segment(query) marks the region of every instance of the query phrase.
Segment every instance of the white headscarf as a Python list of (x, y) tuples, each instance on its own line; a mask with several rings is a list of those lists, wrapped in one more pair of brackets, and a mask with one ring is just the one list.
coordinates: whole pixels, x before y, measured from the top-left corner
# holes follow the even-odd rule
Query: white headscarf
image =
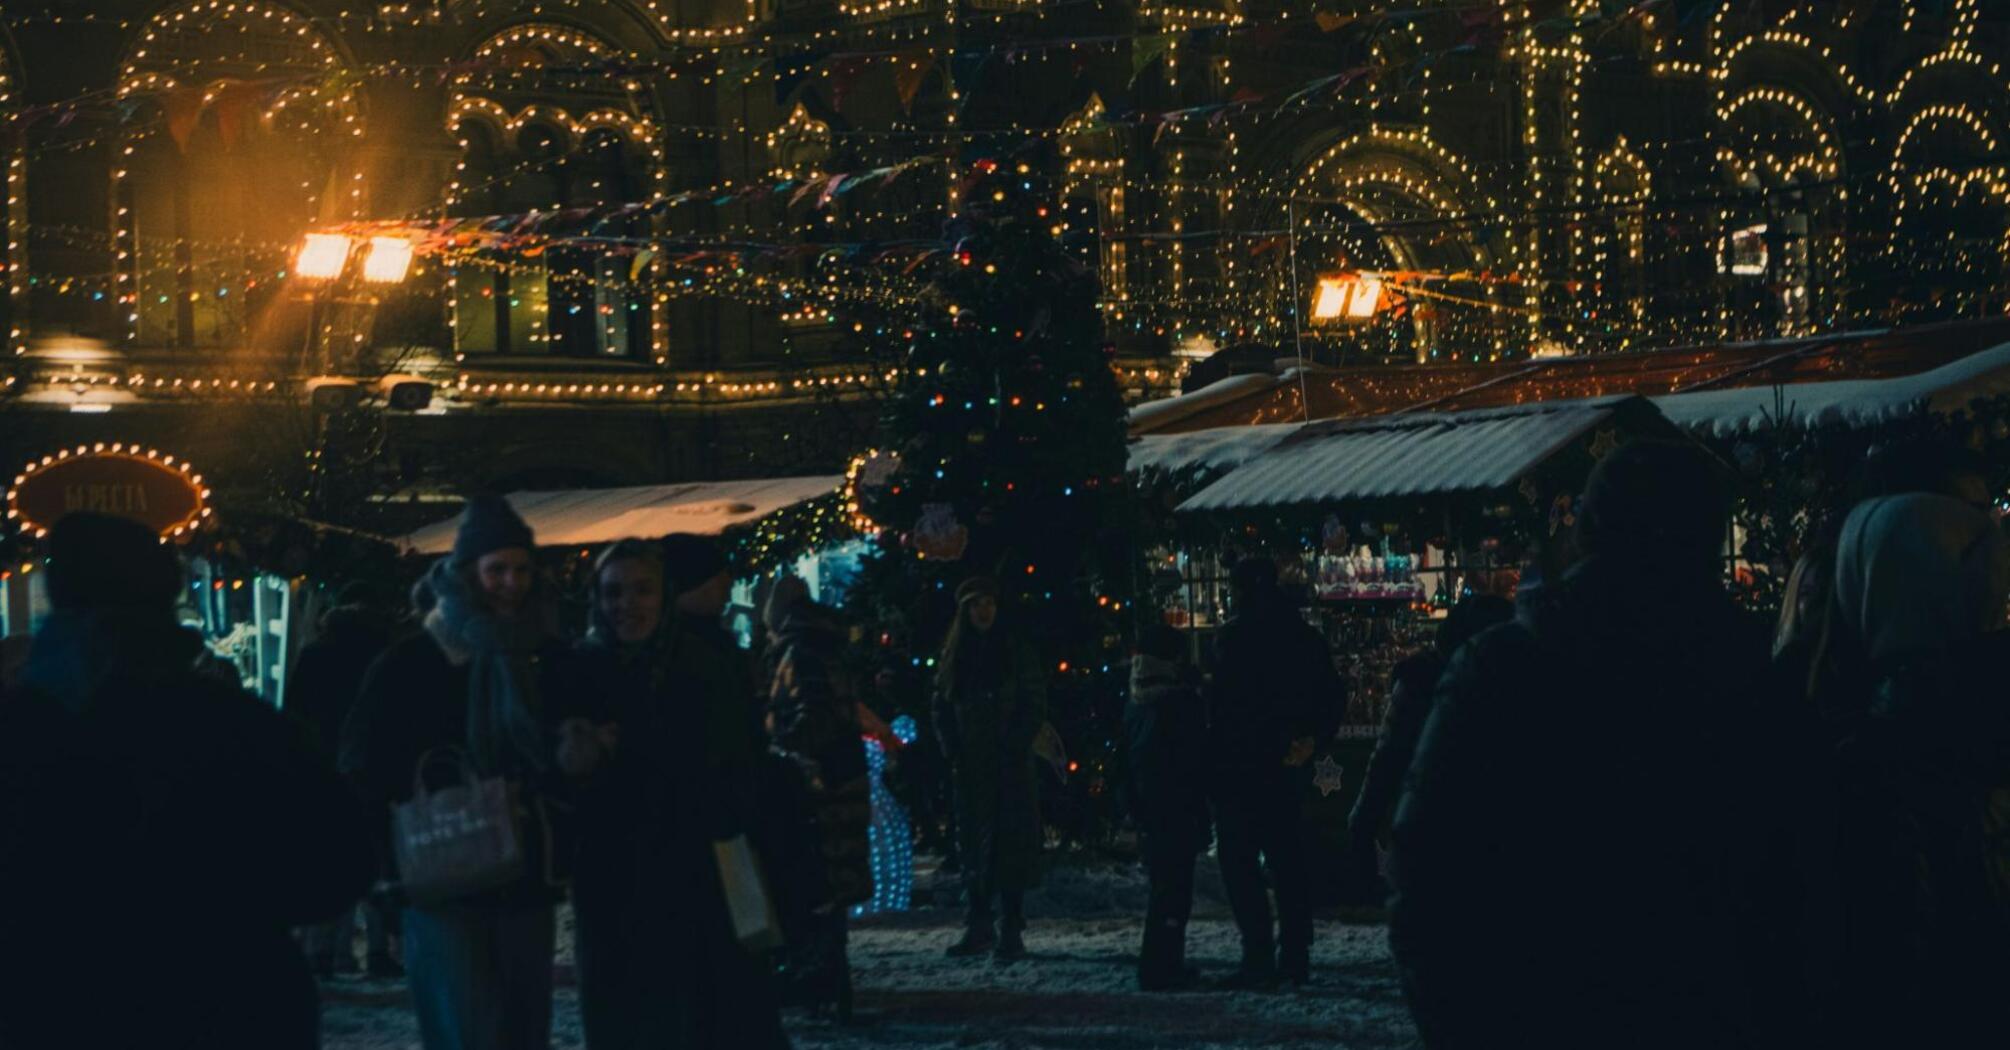
[(1952, 497), (1927, 494), (1911, 494), (1871, 499), (1855, 507), (1844, 524), (1836, 560), (1836, 611), (1859, 639), (1872, 666), (1881, 667), (1938, 653), (1969, 639), (2001, 621), (2010, 585), (2010, 548), (1989, 513)]

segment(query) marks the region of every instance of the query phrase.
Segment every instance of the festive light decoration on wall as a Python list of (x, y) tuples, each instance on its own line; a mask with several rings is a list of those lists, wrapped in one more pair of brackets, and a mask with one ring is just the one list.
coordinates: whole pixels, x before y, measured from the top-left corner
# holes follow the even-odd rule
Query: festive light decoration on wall
[[(2000, 65), (1983, 56), (1979, 0), (1952, 0), (1931, 18), (1906, 5), (1907, 54), (1932, 53), (1890, 73), (1863, 65), (1849, 45), (1864, 15), (1847, 5), (1802, 5), (1760, 20), (1750, 4), (1726, 3), (1690, 26), (1645, 5), (1615, 11), (1581, 0), (1554, 14), (1486, 4), (1445, 25), (1420, 12), (1245, 14), (1238, 6), (1147, 6), (1136, 26), (1070, 33), (1054, 4), (943, 12), (861, 0), (838, 25), (737, 5), (711, 24), (692, 27), (661, 5), (640, 12), (672, 44), (631, 51), (610, 42), (645, 39), (592, 5), (559, 0), (434, 64), (350, 61), (352, 34), (392, 33), (436, 19), (410, 4), (298, 16), (274, 5), (196, 0), (137, 24), (99, 16), (9, 13), (9, 25), (92, 24), (137, 33), (121, 72), (120, 97), (147, 110), (132, 125), (120, 181), (158, 174), (141, 141), (164, 147), (178, 122), (244, 108), (232, 85), (260, 70), (260, 118), (312, 114), (281, 129), (338, 143), (362, 135), (359, 84), (436, 78), (467, 125), (488, 124), (505, 143), (556, 131), (556, 154), (460, 174), (461, 194), (581, 162), (587, 136), (611, 135), (657, 197), (672, 196), (660, 159), (686, 142), (768, 144), (777, 169), (824, 175), (826, 164), (783, 167), (788, 122), (886, 166), (916, 156), (1059, 137), (1072, 180), (1056, 225), (1087, 243), (1104, 278), (1104, 321), (1112, 332), (1275, 342), (1310, 299), (1283, 294), (1285, 246), (1306, 256), (1301, 276), (1341, 266), (1459, 274), (1463, 289), (1437, 283), (1360, 333), (1316, 332), (1313, 344), (1456, 357), (1510, 356), (1559, 341), (1583, 351), (1731, 332), (1751, 280), (1662, 288), (1685, 256), (1727, 253), (1726, 233), (1770, 208), (1797, 207), (1808, 218), (1807, 264), (1788, 281), (1818, 303), (1770, 324), (1781, 332), (1879, 320), (1862, 301), (1879, 282), (1852, 269), (1857, 260), (1923, 253), (1925, 235), (1890, 236), (1967, 201), (1994, 207), (2007, 180), (1987, 162), (1968, 169), (1919, 145), (1966, 132), (1983, 160), (2001, 123), (1987, 94), (2006, 88)], [(229, 263), (188, 236), (154, 240), (121, 190), (107, 272), (64, 276), (53, 295), (105, 295), (127, 309), (129, 343), (156, 344), (176, 310), (226, 323), (249, 293), (288, 268), (281, 254)], [(783, 344), (808, 346), (828, 330), (838, 298), (765, 304), (736, 277), (692, 276), (658, 253), (621, 282), (587, 264), (525, 254), (472, 276), (554, 274), (520, 308), (542, 321), (531, 351), (563, 350), (561, 291), (622, 282), (656, 364), (669, 366), (668, 303), (701, 294), (760, 307), (784, 318)], [(1707, 146), (1738, 185), (1699, 189), (1663, 169), (1702, 139), (1636, 137), (1617, 161), (1616, 135), (1583, 120), (1602, 71), (1637, 48), (1662, 74), (1700, 77), (1717, 110)], [(798, 93), (702, 123), (680, 124), (651, 109), (670, 84), (759, 96), (796, 69), (824, 103), (863, 78), (940, 70), (940, 111), (924, 120), (910, 97), (877, 127), (841, 103), (843, 121), (814, 119)], [(1134, 86), (1160, 92), (1167, 108), (1071, 116), (1062, 127), (1033, 127), (983, 112), (1016, 79), (1073, 70), (1097, 86), (1143, 52), (1151, 61)], [(694, 223), (771, 242), (841, 227), (857, 243), (896, 222), (921, 220), (897, 193), (797, 211), (741, 200), (729, 179)], [(1252, 78), (1247, 57), (1284, 40), (1364, 47), (1367, 63), (1289, 90), (1270, 69)], [(1275, 164), (1325, 138), (1359, 134), (1364, 120), (1372, 132), (1413, 133), (1473, 154), (1375, 148), (1333, 164)], [(1487, 152), (1462, 138), (1456, 113), (1491, 96), (1520, 111), (1521, 149)], [(357, 172), (343, 171), (301, 193), (315, 202), (332, 185), (336, 214), (367, 205)], [(481, 0), (457, 9), (468, 26), (496, 26), (515, 12)], [(2003, 258), (2001, 229), (1988, 225), (1961, 258)], [(451, 274), (448, 310), (490, 301)], [(588, 303), (606, 337), (625, 304)], [(10, 266), (9, 298), (46, 293)], [(637, 219), (658, 237), (685, 217)], [(1896, 222), (1844, 225), (1881, 208)]]
[[(26, 352), (27, 324), (24, 314), (27, 307), (30, 270), (27, 257), (28, 214), (26, 197), (27, 157), (22, 139), (0, 136), (0, 202), (5, 204), (4, 213), (0, 213), (0, 273), (4, 273), (6, 305), (4, 330), (0, 330), (0, 338), (12, 353), (18, 355)], [(0, 121), (11, 120), (14, 97), (10, 55), (0, 48)]]

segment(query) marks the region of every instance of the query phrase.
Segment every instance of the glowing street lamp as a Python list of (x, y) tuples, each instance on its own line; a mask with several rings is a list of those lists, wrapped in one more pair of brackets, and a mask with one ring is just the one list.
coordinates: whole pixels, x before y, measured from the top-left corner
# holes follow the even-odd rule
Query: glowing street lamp
[(1315, 323), (1351, 322), (1358, 323), (1371, 320), (1379, 308), (1384, 287), (1378, 276), (1366, 274), (1359, 275), (1323, 277), (1319, 280), (1313, 304), (1312, 316)]
[(410, 241), (402, 237), (376, 236), (370, 238), (364, 258), (362, 274), (364, 281), (374, 283), (397, 283), (405, 280), (413, 255), (413, 247)]
[(328, 280), (338, 277), (346, 264), (351, 245), (350, 239), (342, 234), (319, 233), (307, 233), (295, 259), (294, 272), (301, 277), (316, 280)]

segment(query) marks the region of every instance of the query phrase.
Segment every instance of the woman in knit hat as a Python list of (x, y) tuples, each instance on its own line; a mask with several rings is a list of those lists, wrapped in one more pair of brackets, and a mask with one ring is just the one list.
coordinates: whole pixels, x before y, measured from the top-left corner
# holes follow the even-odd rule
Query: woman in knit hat
[[(568, 792), (557, 762), (559, 729), (570, 693), (568, 653), (559, 640), (550, 594), (534, 569), (532, 531), (500, 496), (470, 498), (451, 553), (434, 564), (415, 589), (414, 603), (428, 609), (419, 632), (395, 644), (372, 664), (343, 733), (341, 769), (366, 797), (385, 805), (409, 799), (421, 760), (459, 749), (480, 777), (504, 777), (516, 784), (527, 807), (543, 812), (545, 801)], [(526, 873), (517, 883), (441, 905), (407, 907), (403, 921), (406, 967), (426, 1050), (543, 1050), (549, 1043), (558, 851), (532, 836)]]
[[(994, 952), (999, 960), (1009, 962), (1024, 957), (1023, 891), (1036, 884), (1043, 834), (1039, 814), (1034, 742), (1045, 719), (1046, 685), (1043, 665), (1033, 647), (1000, 622), (997, 583), (981, 576), (967, 581), (957, 591), (958, 612), (939, 661), (934, 716), (939, 740), (952, 767), (958, 843), (967, 898), (966, 932), (948, 951), (956, 958)], [(1002, 918), (994, 929), (993, 898), (999, 902)]]

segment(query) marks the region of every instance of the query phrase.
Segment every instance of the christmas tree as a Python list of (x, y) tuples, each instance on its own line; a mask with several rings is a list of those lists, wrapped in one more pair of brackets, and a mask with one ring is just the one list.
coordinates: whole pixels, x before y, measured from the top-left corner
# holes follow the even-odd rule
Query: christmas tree
[(881, 454), (859, 474), (858, 508), (881, 529), (881, 557), (868, 567), (858, 593), (877, 606), (885, 645), (903, 648), (925, 670), (955, 615), (953, 592), (962, 579), (983, 574), (999, 578), (1008, 616), (1039, 646), (1052, 668), (1049, 710), (1074, 766), (1058, 815), (1078, 837), (1094, 837), (1102, 827), (1121, 703), (1123, 629), (1134, 553), (1120, 540), (1127, 436), (1125, 415), (1096, 303), (1095, 275), (1064, 248), (1061, 212), (1038, 157), (978, 161), (962, 178), (941, 248), (931, 259), (919, 314), (897, 328), (880, 316), (870, 326), (896, 354), (897, 381), (881, 425)]

